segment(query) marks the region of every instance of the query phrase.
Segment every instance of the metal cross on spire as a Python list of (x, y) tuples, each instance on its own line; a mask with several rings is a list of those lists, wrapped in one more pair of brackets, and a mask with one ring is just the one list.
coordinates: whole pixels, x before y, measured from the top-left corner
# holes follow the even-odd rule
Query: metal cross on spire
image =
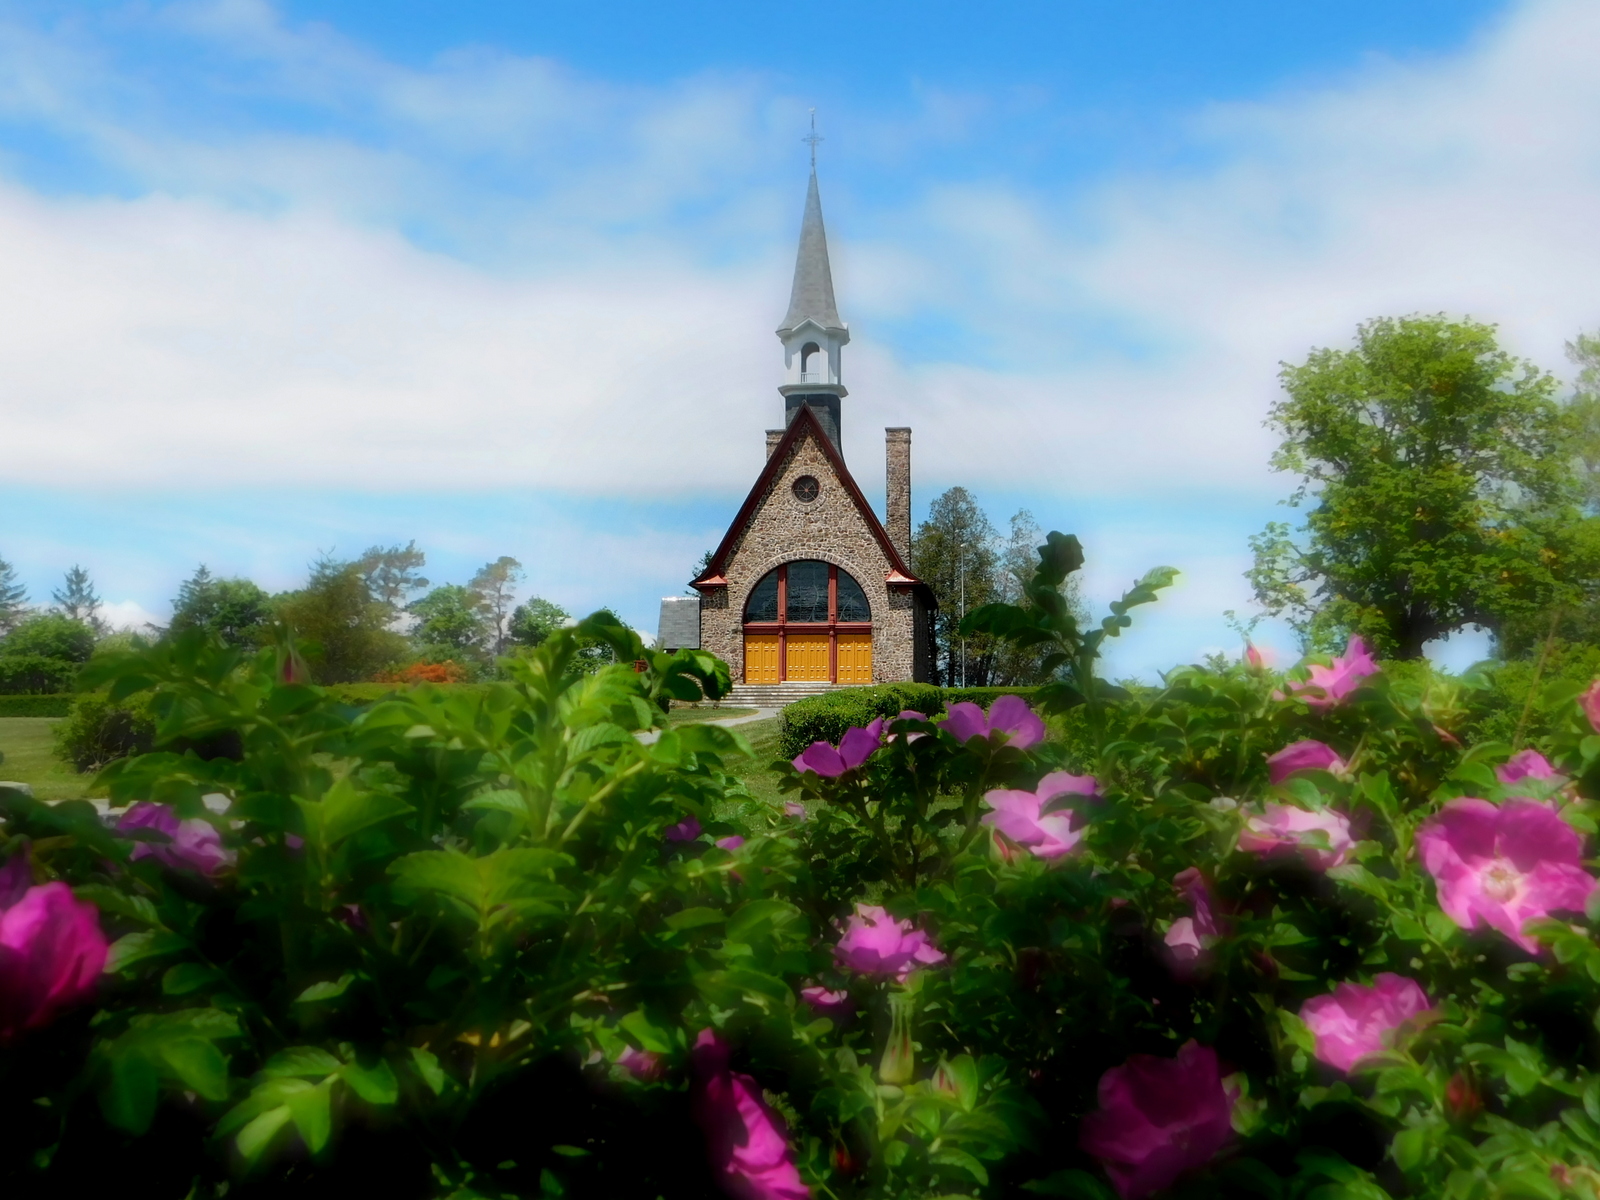
[(815, 108), (810, 108), (810, 132), (809, 136), (801, 139), (803, 143), (808, 144), (810, 148), (811, 166), (814, 173), (816, 164), (816, 145), (825, 139), (816, 133)]

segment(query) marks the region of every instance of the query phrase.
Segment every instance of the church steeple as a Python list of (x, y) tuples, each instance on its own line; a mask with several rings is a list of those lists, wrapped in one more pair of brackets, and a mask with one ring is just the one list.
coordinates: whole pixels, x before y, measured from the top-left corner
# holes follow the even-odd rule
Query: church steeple
[(848, 394), (842, 383), (841, 350), (850, 340), (849, 328), (838, 318), (816, 172), (815, 148), (820, 139), (816, 134), (813, 110), (811, 136), (805, 139), (812, 146), (811, 170), (788, 312), (776, 333), (784, 347), (785, 383), (778, 389), (785, 398), (786, 425), (802, 405), (813, 408), (836, 448), (840, 448), (841, 399)]
[(777, 334), (782, 337), (809, 319), (825, 329), (842, 330), (835, 299), (816, 174), (814, 164), (810, 177), (788, 312)]

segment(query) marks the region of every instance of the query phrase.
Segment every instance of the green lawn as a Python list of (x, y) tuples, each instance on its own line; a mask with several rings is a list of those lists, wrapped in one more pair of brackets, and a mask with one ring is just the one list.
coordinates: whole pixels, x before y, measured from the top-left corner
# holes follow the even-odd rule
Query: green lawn
[(30, 784), (36, 797), (42, 800), (55, 800), (81, 798), (87, 795), (93, 775), (80, 775), (54, 758), (50, 729), (58, 722), (56, 718), (18, 717), (0, 719), (0, 753), (5, 757), (0, 763), (0, 780), (18, 781)]
[(695, 706), (674, 707), (667, 714), (667, 723), (669, 727), (688, 723), (696, 723), (750, 715), (758, 710), (751, 708), (725, 707), (714, 707), (710, 705), (697, 705)]

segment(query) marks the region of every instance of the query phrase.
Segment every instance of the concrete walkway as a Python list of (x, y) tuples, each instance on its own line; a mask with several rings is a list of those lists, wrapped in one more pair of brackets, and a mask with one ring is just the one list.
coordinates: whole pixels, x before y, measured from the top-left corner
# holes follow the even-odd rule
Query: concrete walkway
[[(760, 707), (754, 713), (743, 716), (712, 720), (697, 723), (710, 724), (731, 727), (773, 718), (781, 711), (779, 707)], [(662, 730), (652, 730), (635, 735), (643, 744), (651, 744), (658, 740)]]

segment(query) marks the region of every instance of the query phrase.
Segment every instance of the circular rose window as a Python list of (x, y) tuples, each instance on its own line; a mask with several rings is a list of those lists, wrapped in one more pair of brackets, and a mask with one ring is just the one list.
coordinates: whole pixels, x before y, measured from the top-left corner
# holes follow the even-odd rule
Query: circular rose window
[(806, 475), (796, 479), (792, 486), (792, 491), (795, 497), (803, 502), (809, 502), (816, 499), (820, 490), (819, 482), (814, 476)]

